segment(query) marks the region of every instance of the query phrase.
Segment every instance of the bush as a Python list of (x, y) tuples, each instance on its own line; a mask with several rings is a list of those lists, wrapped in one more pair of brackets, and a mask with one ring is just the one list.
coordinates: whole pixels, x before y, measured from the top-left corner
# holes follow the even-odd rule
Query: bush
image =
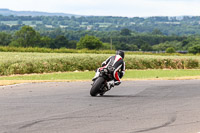
[(100, 49), (103, 45), (103, 44), (98, 38), (94, 36), (90, 36), (86, 35), (86, 36), (81, 38), (79, 42), (77, 44), (77, 49), (81, 49), (85, 48), (90, 49)]
[(170, 47), (166, 49), (166, 53), (175, 53), (176, 52), (174, 48), (172, 47)]
[[(22, 53), (18, 52), (16, 53), (4, 52), (0, 52), (0, 75), (24, 74), (37, 73), (59, 72), (80, 70), (81, 71), (88, 70), (92, 71), (101, 66), (101, 63), (113, 54), (76, 54), (54, 53)], [(193, 58), (189, 57), (184, 57), (176, 56), (176, 58), (171, 56), (160, 56), (138, 55), (126, 55), (125, 58), (126, 65), (126, 69), (195, 69), (200, 68), (200, 60), (198, 59)]]

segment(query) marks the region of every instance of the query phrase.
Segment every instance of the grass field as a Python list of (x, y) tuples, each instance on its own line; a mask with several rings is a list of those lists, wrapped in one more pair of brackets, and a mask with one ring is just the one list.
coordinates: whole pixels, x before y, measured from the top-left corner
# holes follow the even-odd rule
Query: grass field
[[(42, 53), (10, 52), (0, 52), (0, 75), (24, 74), (39, 73), (45, 73), (60, 72), (73, 71), (77, 70), (82, 71), (87, 70), (92, 71), (99, 67), (103, 61), (107, 59), (112, 54), (80, 54), (58, 53)], [(125, 55), (126, 68), (129, 69), (183, 69), (200, 69), (200, 56), (171, 56), (151, 55)]]

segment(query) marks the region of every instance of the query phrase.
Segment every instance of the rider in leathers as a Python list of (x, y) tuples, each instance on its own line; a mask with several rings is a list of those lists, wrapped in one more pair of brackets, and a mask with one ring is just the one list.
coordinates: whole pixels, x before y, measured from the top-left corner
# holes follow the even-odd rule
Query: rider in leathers
[(102, 67), (97, 69), (95, 77), (92, 79), (93, 81), (99, 76), (100, 72), (100, 70), (107, 67), (108, 66), (112, 66), (116, 69), (115, 70), (113, 74), (114, 80), (107, 83), (107, 89), (109, 90), (116, 85), (119, 85), (121, 83), (120, 79), (122, 78), (125, 73), (125, 62), (123, 61), (124, 57), (124, 52), (120, 50), (118, 51), (117, 51), (115, 56), (112, 56), (107, 59), (107, 60), (102, 63)]

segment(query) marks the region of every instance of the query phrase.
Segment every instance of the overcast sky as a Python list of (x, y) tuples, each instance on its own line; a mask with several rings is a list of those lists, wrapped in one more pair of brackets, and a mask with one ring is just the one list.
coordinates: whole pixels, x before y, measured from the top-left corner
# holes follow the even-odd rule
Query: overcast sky
[(200, 0), (0, 0), (0, 8), (7, 8), (12, 10), (23, 11), (37, 11), (67, 13), (81, 15), (88, 15), (109, 16), (124, 16), (133, 17), (138, 16), (142, 17), (153, 16), (172, 16), (191, 15), (200, 16)]

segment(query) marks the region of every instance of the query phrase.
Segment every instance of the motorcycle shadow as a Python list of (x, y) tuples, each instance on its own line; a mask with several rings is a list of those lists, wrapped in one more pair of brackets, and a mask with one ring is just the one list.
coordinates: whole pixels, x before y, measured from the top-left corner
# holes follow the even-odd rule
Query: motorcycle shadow
[(98, 97), (103, 97), (114, 98), (118, 97), (125, 98), (129, 98), (138, 97), (142, 97), (138, 95), (102, 95), (104, 96), (100, 96)]

